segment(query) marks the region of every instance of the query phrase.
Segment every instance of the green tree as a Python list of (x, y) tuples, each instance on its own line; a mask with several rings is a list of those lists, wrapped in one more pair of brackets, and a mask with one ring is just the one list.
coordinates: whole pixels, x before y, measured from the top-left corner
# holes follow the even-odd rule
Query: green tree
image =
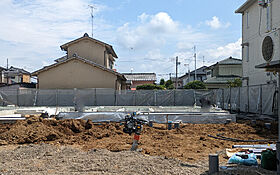
[(174, 89), (174, 85), (172, 84), (170, 85), (165, 89)]
[(235, 78), (235, 79), (231, 81), (229, 79), (228, 84), (228, 86), (231, 87), (241, 87), (242, 85), (242, 80), (239, 78)]
[(196, 80), (191, 82), (189, 82), (186, 86), (185, 84), (184, 89), (206, 89), (206, 87), (204, 83), (200, 81)]
[(165, 85), (165, 80), (162, 78), (160, 81), (160, 85)]
[(165, 87), (168, 89), (169, 86), (173, 84), (174, 83), (170, 80), (167, 80), (165, 83)]
[(143, 85), (140, 85), (135, 88), (138, 90), (163, 90), (165, 87), (162, 85), (147, 84)]

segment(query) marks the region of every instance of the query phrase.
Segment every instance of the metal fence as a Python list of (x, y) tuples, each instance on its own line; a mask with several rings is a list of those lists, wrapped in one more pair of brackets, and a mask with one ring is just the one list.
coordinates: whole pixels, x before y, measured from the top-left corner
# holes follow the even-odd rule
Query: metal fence
[(277, 98), (276, 94), (277, 88), (275, 84), (268, 84), (264, 85), (261, 85), (241, 87), (234, 88), (222, 89), (214, 90), (215, 104), (221, 108), (235, 112), (241, 112), (258, 114), (263, 115), (261, 114), (270, 115), (276, 115), (277, 113)]
[(2, 106), (12, 104), (18, 106), (73, 106), (79, 104), (86, 106), (193, 106), (195, 102), (195, 94), (196, 94), (194, 90), (141, 90), (135, 91), (125, 90), (119, 91), (111, 89), (82, 89), (60, 90), (47, 90), (25, 89), (21, 89), (19, 90), (8, 90), (0, 91), (0, 99), (2, 99)]
[(240, 112), (246, 112), (259, 114), (274, 115), (277, 110), (276, 99), (276, 86), (272, 83), (267, 85), (263, 85), (243, 87), (232, 88), (212, 90), (139, 90), (135, 91), (125, 90), (119, 91), (111, 89), (80, 89), (58, 90), (18, 89), (20, 90), (1, 90), (0, 93), (1, 105), (3, 106), (11, 104), (19, 106), (74, 106), (78, 104), (85, 106), (187, 106), (200, 105), (200, 99), (203, 97), (211, 101), (219, 107), (223, 109)]

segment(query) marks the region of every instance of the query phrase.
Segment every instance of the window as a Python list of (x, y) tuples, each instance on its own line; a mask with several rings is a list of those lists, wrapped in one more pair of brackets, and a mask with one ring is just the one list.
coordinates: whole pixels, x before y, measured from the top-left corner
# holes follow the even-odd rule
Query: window
[(113, 69), (113, 63), (110, 59), (109, 61), (109, 65), (110, 69)]
[(266, 23), (267, 26), (267, 31), (271, 31), (272, 29), (272, 12), (271, 3), (269, 3), (266, 9), (267, 11), (267, 20), (266, 18), (267, 24)]

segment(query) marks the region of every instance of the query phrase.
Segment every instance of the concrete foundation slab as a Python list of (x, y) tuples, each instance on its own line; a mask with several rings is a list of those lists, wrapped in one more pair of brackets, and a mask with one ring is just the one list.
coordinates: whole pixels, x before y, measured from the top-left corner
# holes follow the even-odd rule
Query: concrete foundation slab
[(214, 108), (204, 109), (200, 107), (196, 106), (192, 107), (186, 106), (88, 106), (84, 107), (84, 112), (75, 112), (75, 107), (16, 107), (12, 108), (10, 106), (6, 107), (0, 107), (0, 116), (3, 115), (4, 116), (13, 114), (28, 115), (32, 115), (39, 114), (47, 112), (49, 115), (57, 115), (58, 113), (58, 118), (63, 119), (80, 119), (91, 120), (95, 122), (113, 121), (117, 122), (124, 118), (128, 113), (136, 112), (140, 112), (142, 114), (136, 117), (142, 118), (148, 121), (153, 121), (159, 123), (165, 123), (169, 121), (175, 122), (190, 123), (226, 123), (230, 120), (234, 123), (236, 120), (236, 115), (220, 109), (218, 108)]
[[(175, 122), (189, 123), (202, 124), (211, 123), (215, 124), (222, 123), (227, 123), (229, 119), (233, 122), (236, 122), (236, 116), (235, 114), (223, 113), (141, 113), (140, 115), (136, 116), (136, 118), (140, 118), (145, 120), (148, 121), (152, 121), (158, 123), (167, 123), (168, 121)], [(67, 112), (62, 112), (58, 114), (58, 118), (61, 119), (78, 119), (91, 120), (94, 122), (118, 122), (125, 118), (125, 117), (128, 113), (120, 112)]]

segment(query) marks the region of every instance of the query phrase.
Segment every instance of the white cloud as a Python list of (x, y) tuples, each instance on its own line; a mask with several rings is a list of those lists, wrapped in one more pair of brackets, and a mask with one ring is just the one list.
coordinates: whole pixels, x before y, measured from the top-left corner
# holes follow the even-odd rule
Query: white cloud
[(207, 25), (214, 29), (225, 28), (229, 27), (231, 24), (229, 22), (225, 23), (222, 23), (219, 19), (218, 17), (214, 16), (213, 15), (212, 20), (208, 20), (205, 22), (206, 24)]
[[(175, 61), (170, 59), (178, 56), (183, 65), (186, 61), (185, 60), (193, 56), (193, 44), (198, 45), (198, 50), (206, 50), (205, 54), (212, 58), (219, 58), (229, 54), (233, 56), (239, 51), (232, 49), (236, 46), (228, 45), (216, 49), (212, 49), (216, 39), (215, 35), (206, 34), (194, 28), (190, 25), (181, 23), (172, 18), (168, 13), (164, 12), (153, 14), (142, 13), (134, 21), (124, 22), (120, 25), (112, 26), (120, 21), (103, 21), (103, 13), (108, 7), (101, 5), (95, 4), (94, 33), (94, 37), (108, 43), (112, 44), (119, 57), (117, 60), (117, 69), (121, 72), (129, 72), (132, 66), (135, 72), (146, 72), (169, 73), (175, 71)], [(91, 33), (90, 9), (87, 4), (91, 4), (92, 0), (63, 0), (59, 1), (55, 0), (24, 0), (20, 1), (8, 0), (1, 0), (0, 3), (1, 8), (0, 15), (1, 26), (0, 31), (0, 44), (2, 60), (0, 58), (0, 66), (5, 64), (7, 58), (9, 58), (9, 62), (15, 66), (22, 67), (26, 66), (30, 72), (54, 62), (52, 61), (65, 53), (60, 50), (59, 46), (73, 39), (80, 37), (86, 32)], [(219, 28), (225, 25), (217, 18)], [(193, 69), (193, 62), (191, 62), (191, 69)], [(120, 19), (122, 21), (127, 19)]]
[(167, 45), (172, 43), (173, 44), (178, 42), (177, 46), (180, 49), (184, 49), (185, 46), (196, 41), (202, 40), (206, 35), (195, 31), (189, 26), (184, 26), (178, 22), (172, 19), (166, 12), (160, 12), (154, 15), (149, 15), (145, 13), (141, 14), (138, 18), (141, 22), (140, 24), (136, 23), (126, 23), (117, 29), (118, 33), (117, 42), (125, 48), (146, 49), (150, 49), (151, 47), (155, 48), (159, 48)]
[(176, 44), (178, 45), (176, 45), (178, 50), (180, 51), (189, 50), (193, 48), (194, 46), (194, 44), (190, 42), (187, 42), (181, 41)]
[(154, 50), (150, 50), (147, 54), (146, 57), (152, 59), (156, 59), (154, 60), (158, 59), (162, 59), (164, 57), (161, 53), (160, 49), (152, 49)]
[(151, 29), (156, 32), (165, 33), (172, 33), (177, 31), (178, 29), (178, 22), (174, 21), (168, 14), (164, 12), (161, 12), (153, 16), (151, 16), (150, 25), (150, 29)]
[(229, 43), (224, 46), (217, 47), (216, 49), (208, 49), (205, 54), (206, 55), (210, 58), (217, 60), (220, 59), (224, 59), (231, 56), (236, 58), (240, 58), (241, 60), (241, 46), (242, 38), (239, 38), (238, 41), (231, 43)]
[[(197, 68), (203, 65), (209, 65), (230, 56), (240, 58), (241, 51), (240, 49), (241, 39), (235, 42), (227, 44), (217, 47), (217, 35), (215, 34), (210, 35), (197, 31), (189, 25), (183, 25), (179, 22), (174, 20), (167, 13), (162, 12), (152, 15), (144, 13), (138, 16), (138, 23), (126, 23), (118, 28), (118, 32), (117, 43), (124, 48), (128, 49), (133, 48), (133, 53), (129, 57), (130, 62), (131, 60), (130, 66), (134, 67), (134, 71), (145, 72), (149, 72), (154, 71), (159, 73), (166, 72), (174, 72), (175, 63), (174, 59), (177, 55), (181, 64), (179, 71), (181, 73), (186, 73), (187, 71), (185, 64), (189, 64), (190, 69), (194, 70), (194, 61), (193, 54), (194, 56), (193, 46), (197, 45)], [(125, 72), (125, 64), (119, 64), (119, 70)], [(212, 23), (218, 27), (222, 27), (223, 24), (217, 18), (218, 24)], [(158, 61), (151, 60), (147, 61), (142, 57), (154, 59)], [(202, 56), (205, 56), (205, 62), (203, 62)]]
[(142, 13), (142, 14), (138, 16), (138, 18), (142, 23), (146, 22), (146, 21), (149, 17), (150, 16), (145, 13)]
[[(1, 55), (7, 57), (17, 64), (31, 63), (31, 69), (37, 69), (44, 65), (47, 62), (52, 62), (58, 56), (65, 54), (60, 51), (59, 46), (65, 42), (69, 41), (71, 39), (82, 36), (84, 32), (91, 32), (90, 17), (90, 10), (87, 4), (90, 4), (90, 0), (62, 0), (58, 1), (54, 0), (38, 0), (34, 1), (24, 0), (20, 1), (6, 0), (1, 0), (0, 3), (1, 8), (0, 15), (1, 26), (0, 31), (0, 45), (8, 44), (7, 49), (2, 51)], [(96, 15), (107, 7), (96, 4), (94, 13)], [(94, 23), (102, 23), (102, 21), (95, 19)], [(97, 33), (99, 30), (97, 27), (93, 30)], [(107, 27), (105, 24), (103, 29)]]

